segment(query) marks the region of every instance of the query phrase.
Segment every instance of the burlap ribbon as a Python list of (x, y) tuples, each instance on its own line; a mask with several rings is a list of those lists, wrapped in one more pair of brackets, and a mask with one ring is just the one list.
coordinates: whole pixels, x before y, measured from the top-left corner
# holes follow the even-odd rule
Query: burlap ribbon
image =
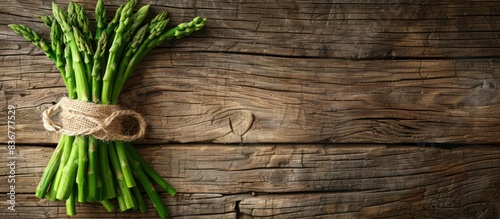
[[(71, 136), (77, 136), (92, 135), (97, 139), (108, 141), (116, 140), (130, 142), (141, 138), (145, 135), (146, 124), (142, 116), (133, 110), (123, 110), (117, 105), (111, 105), (97, 104), (75, 100), (63, 97), (56, 105), (52, 106), (43, 112), (43, 124), (46, 130), (50, 131), (54, 131)], [(131, 135), (123, 134), (121, 119), (129, 116), (135, 118), (139, 124), (139, 128), (136, 134)], [(59, 121), (55, 121), (53, 117), (60, 111)]]

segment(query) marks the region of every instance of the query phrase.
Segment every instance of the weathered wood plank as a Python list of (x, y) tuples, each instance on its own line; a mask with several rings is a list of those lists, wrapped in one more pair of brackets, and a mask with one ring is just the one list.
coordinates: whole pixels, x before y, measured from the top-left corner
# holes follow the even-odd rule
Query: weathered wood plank
[[(174, 198), (163, 196), (162, 198), (167, 201), (169, 213), (171, 214), (169, 218), (194, 218), (198, 219), (227, 218), (236, 218), (237, 213), (234, 209), (237, 200), (244, 195), (233, 195), (223, 196), (219, 194), (179, 194)], [(16, 212), (6, 211), (7, 206), (3, 201), (1, 206), (0, 213), (10, 218), (17, 218), (21, 219), (26, 218), (68, 218), (64, 202), (51, 202), (47, 200), (41, 200), (37, 198), (32, 194), (20, 194), (16, 196), (17, 203), (16, 208)], [(99, 204), (95, 203), (77, 204), (77, 215), (70, 218), (159, 218), (152, 204), (147, 202), (148, 213), (142, 213), (132, 210), (124, 212), (117, 211), (112, 213), (108, 212)], [(145, 200), (148, 195), (144, 195)]]
[[(301, 218), (311, 216), (349, 218), (423, 217), (428, 218), (498, 218), (500, 214), (500, 176), (496, 173), (500, 172), (500, 146), (466, 146), (450, 149), (401, 145), (386, 146), (380, 145), (321, 145), (317, 144), (275, 145), (253, 145), (249, 147), (238, 145), (195, 144), (144, 146), (138, 149), (157, 171), (178, 189), (179, 193), (176, 197), (163, 197), (173, 216), (200, 218), (232, 218), (237, 216)], [(52, 203), (34, 198), (32, 193), (52, 151), (50, 147), (17, 146), (16, 176), (17, 210), (18, 218), (53, 218), (64, 217), (64, 207), (62, 203)], [(95, 205), (85, 205), (78, 208), (81, 217), (120, 217), (124, 215), (105, 213), (103, 209)], [(0, 159), (0, 193), (8, 192), (6, 159)], [(6, 203), (2, 202), (0, 212), (7, 214)], [(6, 155), (6, 145), (1, 145), (0, 154)], [(150, 213), (146, 216), (156, 215), (149, 204)], [(130, 217), (141, 217), (138, 213)]]
[[(384, 58), (389, 54), (393, 58), (417, 57), (421, 58), (492, 57), (498, 56), (499, 39), (498, 34), (498, 4), (487, 1), (463, 2), (459, 4), (451, 1), (391, 2), (374, 3), (367, 1), (310, 2), (290, 1), (277, 2), (241, 1), (171, 1), (160, 4), (153, 2), (153, 10), (170, 10), (174, 16), (171, 23), (177, 23), (197, 15), (209, 17), (210, 21), (205, 30), (171, 48), (156, 49), (138, 71), (138, 76), (132, 79), (123, 98), (123, 104), (144, 113), (150, 123), (146, 143), (178, 142), (315, 142), (319, 141), (342, 142), (464, 142), (487, 143), (499, 142), (498, 81), (499, 76), (498, 59), (434, 60), (384, 60), (354, 62), (323, 58)], [(19, 105), (18, 134), (20, 143), (55, 143), (58, 136), (44, 133), (40, 121), (40, 112), (65, 94), (60, 79), (53, 66), (39, 51), (9, 30), (5, 25), (0, 25), (1, 50), (0, 99), (2, 114), (8, 104)], [(15, 2), (0, 2), (0, 24), (19, 22), (34, 26), (38, 31), (46, 28), (32, 13), (35, 8), (42, 14), (50, 14), (50, 3), (19, 0)], [(109, 0), (110, 9), (114, 10), (122, 2)], [(260, 56), (263, 54), (290, 57), (286, 58)], [(92, 8), (93, 2), (82, 3), (88, 8)], [(303, 57), (324, 57), (315, 60)], [(5, 121), (0, 121), (0, 125), (5, 127)]]
[[(225, 0), (173, 1), (150, 1), (142, 0), (142, 4), (151, 3), (153, 11), (168, 10), (172, 15), (173, 23), (183, 22), (195, 16), (203, 16), (209, 18), (207, 28), (198, 36), (208, 38), (204, 40), (193, 38), (185, 41), (176, 50), (246, 53), (287, 56), (330, 57), (354, 59), (399, 58), (418, 57), (422, 58), (475, 57), (491, 57), (500, 55), (500, 21), (500, 5), (495, 1), (458, 1), (407, 0), (395, 1), (391, 0), (379, 1), (362, 0), (356, 1), (345, 0), (339, 1), (326, 0), (320, 1), (298, 1), (294, 0), (276, 1), (235, 0), (229, 2)], [(0, 1), (0, 33), (1, 45), (11, 49), (0, 51), (3, 55), (15, 52), (15, 46), (22, 40), (13, 37), (13, 33), (2, 24), (17, 22), (32, 25), (41, 30), (44, 25), (34, 16), (40, 14), (50, 14), (50, 1), (35, 1), (25, 0), (7, 1)], [(123, 1), (107, 0), (110, 10), (114, 11)], [(96, 1), (81, 1), (91, 14)], [(67, 6), (67, 1), (56, 1), (62, 6)]]
[[(453, 142), (495, 143), (500, 141), (500, 76), (499, 59), (417, 60), (393, 60), (361, 61), (270, 57), (232, 54), (169, 52), (157, 50), (147, 58), (129, 81), (123, 94), (121, 104), (134, 109), (144, 115), (149, 125), (144, 142), (152, 143), (173, 142), (316, 142), (320, 141), (337, 142), (380, 142), (384, 143)], [(58, 73), (44, 56), (19, 55), (4, 57), (0, 62), (0, 84), (3, 91), (0, 95), (2, 115), (6, 114), (6, 104), (12, 104), (18, 106), (17, 129), (18, 141), (26, 143), (55, 143), (58, 138), (54, 133), (47, 134), (41, 123), (41, 113), (65, 94), (65, 89)], [(7, 120), (0, 120), (0, 126), (5, 128)], [(0, 140), (6, 142), (6, 137), (1, 135)]]

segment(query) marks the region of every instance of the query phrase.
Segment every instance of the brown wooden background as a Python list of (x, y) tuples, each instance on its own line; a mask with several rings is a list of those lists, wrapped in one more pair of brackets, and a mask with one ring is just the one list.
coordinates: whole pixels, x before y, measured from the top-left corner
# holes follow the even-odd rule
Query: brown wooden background
[[(173, 217), (200, 218), (389, 218), (500, 218), (500, 37), (500, 1), (367, 0), (269, 1), (246, 0), (144, 1), (140, 4), (152, 3), (151, 15), (167, 9), (174, 25), (197, 16), (208, 17), (208, 23), (203, 30), (187, 38), (155, 49), (142, 63), (129, 81), (121, 98), (121, 104), (140, 112), (149, 123), (146, 138), (136, 143), (140, 151), (161, 174), (179, 190), (178, 196), (164, 198)], [(42, 52), (11, 31), (6, 25), (12, 23), (26, 24), (48, 36), (48, 31), (36, 15), (50, 15), (51, 1), (0, 0), (0, 113), (0, 175), (0, 193), (8, 193), (7, 172), (6, 117), (8, 105), (16, 105), (17, 164), (16, 175), (16, 213), (8, 212), (6, 201), (0, 201), (0, 213), (14, 218), (52, 218), (65, 217), (64, 203), (54, 203), (34, 197), (34, 189), (58, 139), (57, 134), (45, 132), (41, 123), (41, 112), (65, 95), (65, 89), (56, 68)], [(100, 205), (78, 205), (78, 217), (156, 217), (152, 205), (147, 215), (136, 213), (106, 213)], [(125, 1), (107, 0), (108, 10), (113, 11)], [(95, 1), (79, 1), (92, 13)], [(55, 1), (61, 6), (67, 6), (68, 1)]]

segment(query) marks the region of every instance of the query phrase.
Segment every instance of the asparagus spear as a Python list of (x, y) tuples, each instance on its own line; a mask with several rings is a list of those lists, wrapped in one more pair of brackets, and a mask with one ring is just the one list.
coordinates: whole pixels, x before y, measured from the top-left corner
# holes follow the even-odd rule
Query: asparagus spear
[(139, 162), (135, 160), (132, 161), (132, 166), (133, 172), (136, 177), (148, 195), (161, 218), (164, 218), (168, 216), (168, 213), (166, 208), (161, 199), (156, 191), (157, 190), (153, 187), (151, 182), (141, 168)]
[[(136, 64), (152, 49), (160, 45), (167, 40), (178, 39), (182, 38), (189, 35), (195, 31), (199, 30), (204, 26), (206, 22), (205, 18), (196, 17), (190, 22), (186, 23), (182, 23), (177, 26), (163, 33), (159, 36), (155, 38), (145, 46), (140, 48), (139, 50), (134, 56), (132, 63)], [(128, 68), (127, 76), (130, 76), (130, 72)]]
[(94, 60), (91, 74), (92, 80), (92, 99), (94, 103), (100, 103), (101, 93), (102, 80), (101, 76), (102, 68), (102, 63), (104, 59), (105, 61), (105, 50), (107, 46), (107, 37), (106, 32), (101, 32), (101, 35), (97, 44), (97, 46), (93, 59)]
[(85, 70), (85, 74), (88, 85), (92, 83), (92, 75), (93, 61), (92, 56), (93, 58), (94, 54), (91, 47), (90, 46), (84, 38), (81, 32), (77, 28), (73, 26), (73, 31), (76, 43), (79, 51), (83, 59)]
[(68, 97), (71, 99), (77, 99), (78, 97), (76, 84), (76, 80), (74, 70), (72, 66), (73, 66), (73, 62), (72, 60), (70, 47), (66, 46), (64, 49), (64, 59), (66, 63), (65, 70), (66, 74), (65, 75), (67, 83), (68, 91)]
[(87, 177), (88, 193), (87, 200), (90, 201), (96, 201), (100, 200), (99, 194), (98, 181), (99, 174), (98, 163), (98, 158), (96, 153), (98, 145), (97, 141), (93, 136), (89, 136), (88, 157), (88, 164)]
[(48, 28), (51, 28), (53, 20), (54, 20), (54, 18), (50, 16), (40, 15), (39, 17), (44, 23)]
[(102, 35), (102, 33), (105, 29), (107, 23), (106, 20), (107, 13), (103, 0), (98, 0), (98, 2), (96, 4), (95, 13), (96, 27), (96, 31), (94, 41), (95, 41), (94, 44), (97, 45)]
[(121, 12), (120, 19), (117, 29), (116, 29), (114, 38), (109, 51), (108, 61), (106, 66), (106, 70), (103, 79), (102, 102), (104, 104), (111, 104), (112, 86), (119, 59), (119, 55), (121, 54), (122, 48), (124, 44), (122, 36), (130, 24), (130, 18), (132, 11), (136, 4), (138, 0), (129, 0), (124, 6)]
[(130, 26), (124, 34), (123, 36), (124, 42), (126, 45), (130, 40), (130, 39), (132, 36), (140, 26), (146, 17), (150, 7), (150, 5), (149, 4), (140, 8), (130, 19), (131, 19), (131, 23)]
[(121, 196), (123, 197), (126, 208), (127, 209), (133, 208), (135, 206), (133, 198), (130, 189), (128, 188), (124, 179), (122, 169), (117, 155), (116, 150), (114, 143), (110, 142), (109, 144), (108, 142), (108, 153), (111, 163), (111, 165), (114, 171), (114, 176), (116, 177), (117, 185), (119, 189)]
[(76, 178), (76, 182), (78, 186), (78, 194), (77, 198), (78, 202), (83, 203), (87, 201), (87, 200), (86, 196), (88, 192), (87, 189), (87, 180), (86, 176), (88, 171), (87, 164), (88, 140), (87, 138), (83, 136), (79, 136), (80, 139), (77, 146), (78, 148), (78, 166)]
[(62, 135), (60, 141), (64, 145), (62, 149), (62, 153), (56, 175), (51, 184), (50, 187), (47, 197), (49, 200), (54, 201), (58, 200), (56, 196), (57, 196), (57, 192), (63, 173), (64, 166), (65, 166), (67, 162), (70, 155), (71, 150), (71, 146), (73, 143), (74, 138), (75, 137), (71, 136)]
[(78, 26), (77, 26), (82, 33), (85, 40), (88, 44), (92, 45), (93, 37), (92, 33), (89, 26), (90, 22), (89, 18), (88, 17), (85, 12), (85, 10), (80, 4), (76, 3), (74, 3), (75, 10), (76, 16), (76, 21), (78, 22)]
[(129, 188), (136, 186), (132, 173), (130, 169), (126, 151), (123, 142), (119, 141), (115, 141), (115, 144), (116, 150), (121, 167), (122, 173), (123, 173), (123, 177), (126, 183), (126, 186)]
[(114, 206), (112, 202), (108, 199), (105, 199), (99, 202), (105, 207), (105, 208), (108, 212), (112, 212), (114, 210)]
[(55, 54), (55, 63), (62, 76), (62, 78), (68, 90), (69, 90), (68, 83), (66, 76), (65, 63), (64, 55), (64, 51), (63, 46), (64, 48), (63, 39), (63, 34), (57, 22), (51, 22), (51, 30), (50, 34), (51, 42), (51, 47)]
[(67, 199), (68, 199), (73, 192), (73, 187), (74, 187), (77, 169), (78, 161), (78, 145), (80, 140), (81, 142), (81, 138), (77, 137), (76, 137), (74, 141), (71, 149), (71, 153), (65, 166), (64, 167), (63, 172), (63, 176), (59, 184), (59, 188), (57, 190), (57, 194), (56, 198), (60, 200)]
[(163, 12), (162, 12), (155, 16), (150, 22), (150, 24), (155, 24), (157, 22), (162, 21), (167, 19), (168, 14), (169, 13), (165, 11)]
[[(133, 39), (137, 42), (133, 41), (131, 45), (131, 51), (127, 51), (123, 60), (122, 59), (123, 63), (129, 63), (142, 48), (147, 46), (154, 38), (159, 36), (162, 33), (169, 21), (169, 19), (159, 21), (149, 25), (147, 29), (149, 32), (147, 36), (148, 37), (140, 36), (145, 33), (140, 33), (136, 35), (137, 37)], [(112, 99), (115, 104), (118, 100), (118, 97), (125, 83), (128, 78), (126, 70), (127, 70), (127, 65), (122, 64), (120, 67), (118, 76), (115, 80), (115, 87), (113, 91)], [(140, 44), (139, 48), (136, 47)]]
[(126, 80), (131, 76), (132, 72), (140, 61), (143, 59), (146, 54), (154, 48), (160, 45), (165, 41), (175, 39), (179, 39), (184, 37), (200, 29), (204, 26), (206, 22), (206, 18), (195, 17), (191, 22), (178, 24), (178, 26), (160, 34), (161, 35), (153, 37), (150, 41), (146, 40), (143, 42), (137, 51), (133, 56), (128, 63), (126, 68), (123, 74), (123, 79), (116, 82), (118, 87), (118, 91), (114, 91), (120, 94)]
[(72, 27), (68, 23), (68, 19), (66, 14), (54, 3), (52, 3), (54, 16), (57, 21), (60, 25), (66, 37), (67, 44), (70, 48), (73, 67), (75, 75), (77, 92), (79, 100), (83, 101), (88, 102), (89, 98), (88, 90), (88, 84), (86, 78), (85, 69), (82, 62), (76, 42)]
[[(131, 42), (130, 41), (128, 45), (125, 54), (122, 59), (122, 63), (128, 63), (146, 36), (149, 25), (150, 24), (146, 24), (138, 30)], [(113, 102), (117, 102), (119, 96), (123, 86), (124, 86), (125, 82), (120, 82), (123, 80), (127, 80), (124, 78), (124, 74), (126, 67), (126, 65), (121, 64), (118, 70), (118, 73), (116, 77), (113, 89), (112, 98)]]
[(130, 209), (126, 206), (124, 197), (123, 196), (121, 193), (120, 188), (118, 184), (113, 185), (117, 188), (115, 188), (117, 195), (116, 197), (117, 201), (120, 211), (122, 211), (122, 212), (127, 210)]
[(121, 5), (117, 10), (113, 18), (108, 24), (105, 30), (108, 37), (108, 40), (111, 41), (111, 42), (108, 42), (108, 46), (109, 46), (114, 38), (115, 33), (114, 32), (119, 22), (121, 15), (121, 13), (125, 5)]
[(22, 35), (26, 40), (30, 42), (37, 47), (41, 48), (44, 52), (51, 60), (56, 61), (55, 55), (54, 52), (49, 44), (48, 44), (40, 37), (38, 33), (37, 33), (32, 29), (24, 25), (16, 24), (9, 24), (11, 25), (7, 25), (19, 35)]
[(52, 155), (50, 160), (45, 169), (39, 184), (36, 189), (36, 191), (35, 195), (39, 198), (44, 198), (52, 181), (53, 177), (54, 177), (59, 166), (60, 160), (62, 153), (62, 149), (64, 146), (64, 141), (59, 141), (59, 143)]
[(113, 198), (117, 196), (114, 184), (115, 184), (112, 171), (111, 170), (108, 159), (109, 158), (108, 154), (108, 150), (109, 144), (113, 143), (109, 143), (98, 141), (99, 165), (101, 170), (100, 173), (102, 181), (103, 187), (103, 192), (102, 199), (105, 199), (104, 200)]
[(70, 195), (66, 201), (66, 212), (68, 216), (75, 216), (76, 214), (76, 207), (75, 203), (76, 203), (77, 192), (76, 188), (71, 191)]
[(75, 11), (75, 6), (73, 1), (70, 1), (69, 5), (68, 3), (67, 14), (67, 21), (69, 25), (74, 26), (78, 26), (77, 15)]
[(131, 143), (126, 143), (126, 146), (129, 158), (130, 158), (138, 162), (141, 166), (141, 167), (147, 175), (148, 176), (162, 188), (172, 196), (176, 194), (176, 190), (157, 173), (140, 154), (133, 146)]
[(147, 208), (146, 204), (138, 187), (139, 186), (136, 186), (132, 188), (132, 191), (134, 195), (135, 199), (137, 201), (138, 209), (142, 212), (140, 213), (145, 213), (147, 212)]

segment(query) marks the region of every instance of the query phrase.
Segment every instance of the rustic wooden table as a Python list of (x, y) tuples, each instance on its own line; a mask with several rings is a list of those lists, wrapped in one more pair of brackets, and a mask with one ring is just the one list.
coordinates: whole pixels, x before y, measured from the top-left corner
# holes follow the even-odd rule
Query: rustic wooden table
[[(248, 1), (244, 0), (144, 1), (140, 4), (150, 3), (153, 12), (170, 11), (173, 25), (200, 15), (209, 19), (203, 30), (187, 38), (154, 50), (140, 65), (121, 96), (121, 105), (139, 111), (149, 123), (146, 138), (135, 143), (141, 153), (179, 192), (174, 198), (162, 193), (172, 217), (201, 218), (414, 218), (500, 218), (500, 3), (496, 1), (429, 1), (425, 0), (349, 1)], [(51, 2), (25, 0), (0, 1), (0, 147), (0, 191), (2, 195), (0, 214), (10, 218), (66, 218), (64, 203), (41, 200), (34, 196), (34, 190), (58, 139), (57, 134), (45, 132), (41, 123), (41, 113), (65, 95), (65, 87), (53, 63), (38, 49), (10, 30), (6, 25), (12, 23), (27, 24), (48, 37), (48, 33), (37, 15), (50, 15)], [(149, 213), (107, 213), (99, 204), (84, 204), (77, 207), (78, 217), (121, 218), (158, 216), (149, 201)], [(11, 156), (7, 147), (8, 105), (16, 106), (16, 148)], [(15, 212), (8, 210), (10, 185), (15, 185)], [(10, 156), (15, 157), (15, 184), (10, 183)], [(113, 12), (125, 1), (107, 0), (108, 9)], [(96, 1), (80, 1), (90, 13)], [(68, 1), (55, 1), (65, 7)]]

